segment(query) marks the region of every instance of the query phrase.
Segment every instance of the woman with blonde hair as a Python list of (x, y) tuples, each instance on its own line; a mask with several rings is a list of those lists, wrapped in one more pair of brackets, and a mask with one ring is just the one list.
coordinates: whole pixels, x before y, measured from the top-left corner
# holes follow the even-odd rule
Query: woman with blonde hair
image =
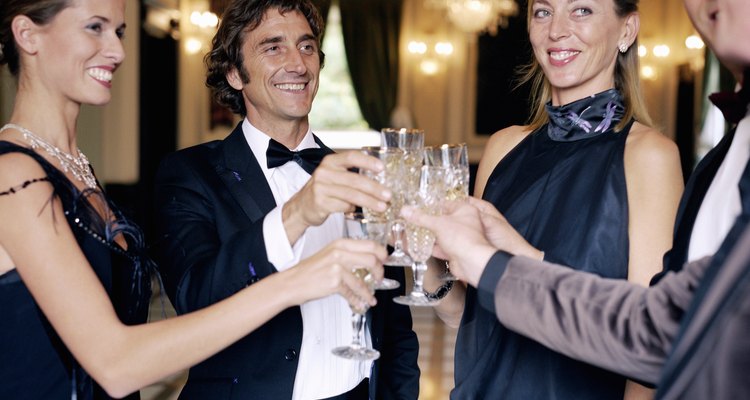
[[(534, 58), (523, 77), (534, 86), (530, 125), (508, 127), (494, 134), (488, 143), (478, 169), (475, 195), (491, 202), (538, 251), (529, 255), (565, 265), (573, 265), (609, 278), (625, 279), (647, 285), (665, 251), (671, 247), (671, 232), (683, 184), (676, 145), (653, 128), (639, 88), (637, 42), (640, 21), (637, 9), (638, 0), (529, 0), (528, 27)], [(475, 289), (457, 285), (437, 312), (447, 323), (460, 326), (456, 347), (456, 387), (450, 397), (458, 399), (491, 398), (516, 399), (609, 399), (649, 397), (648, 389), (627, 382), (624, 377), (572, 360), (502, 326), (493, 314), (478, 305)], [(556, 305), (548, 304), (551, 313)]]

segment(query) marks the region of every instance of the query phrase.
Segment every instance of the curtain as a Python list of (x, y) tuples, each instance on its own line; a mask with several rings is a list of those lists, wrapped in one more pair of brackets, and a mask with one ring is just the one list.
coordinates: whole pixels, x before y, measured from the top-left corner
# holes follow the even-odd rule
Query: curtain
[(343, 36), (347, 60), (356, 97), (364, 118), (372, 129), (379, 130), (390, 125), (390, 115), (396, 104), (397, 98), (399, 54), (399, 39), (403, 0), (339, 0)]
[(312, 2), (319, 10), (323, 20), (324, 24), (324, 31), (321, 32), (320, 43), (322, 44), (325, 32), (325, 24), (328, 19), (328, 15), (332, 0), (312, 0)]

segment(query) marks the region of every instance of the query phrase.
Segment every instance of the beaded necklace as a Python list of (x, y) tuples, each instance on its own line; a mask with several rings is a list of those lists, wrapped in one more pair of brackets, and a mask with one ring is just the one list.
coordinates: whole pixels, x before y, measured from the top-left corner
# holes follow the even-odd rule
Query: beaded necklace
[(96, 179), (92, 172), (88, 159), (80, 149), (78, 149), (78, 158), (72, 155), (59, 149), (58, 147), (54, 146), (24, 127), (14, 124), (5, 124), (0, 130), (1, 132), (7, 129), (15, 129), (19, 131), (23, 134), (23, 138), (29, 143), (32, 149), (40, 148), (44, 150), (51, 156), (58, 160), (63, 172), (70, 172), (76, 180), (81, 181), (89, 188), (94, 189), (97, 187)]

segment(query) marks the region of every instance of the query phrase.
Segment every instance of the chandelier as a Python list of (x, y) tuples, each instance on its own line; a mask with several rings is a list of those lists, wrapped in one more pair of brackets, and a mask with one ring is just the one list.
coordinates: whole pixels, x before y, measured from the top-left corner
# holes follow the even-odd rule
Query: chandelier
[(430, 8), (441, 9), (445, 10), (448, 18), (454, 25), (465, 32), (474, 33), (486, 31), (493, 35), (497, 34), (498, 26), (507, 27), (509, 17), (517, 15), (518, 11), (518, 4), (513, 0), (425, 0), (425, 4)]

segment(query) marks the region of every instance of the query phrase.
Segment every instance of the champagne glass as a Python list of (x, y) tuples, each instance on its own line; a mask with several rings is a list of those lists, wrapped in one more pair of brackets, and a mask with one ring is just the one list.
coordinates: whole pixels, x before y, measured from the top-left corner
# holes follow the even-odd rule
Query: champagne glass
[[(469, 195), (469, 174), (468, 151), (465, 143), (458, 144), (444, 144), (440, 146), (432, 147), (426, 147), (424, 153), (424, 161), (425, 165), (445, 168), (447, 173), (446, 178), (446, 188), (444, 200), (449, 201), (465, 201)], [(449, 269), (439, 278), (443, 281), (458, 280), (450, 271), (448, 261), (445, 266)]]
[(386, 265), (399, 266), (411, 266), (414, 262), (404, 250), (403, 243), (404, 222), (399, 215), (401, 206), (404, 200), (405, 193), (417, 187), (419, 183), (420, 169), (422, 165), (422, 152), (424, 145), (424, 131), (420, 129), (394, 128), (383, 128), (381, 132), (381, 147), (398, 148), (404, 151), (404, 155), (402, 159), (402, 171), (399, 190), (394, 192), (393, 218), (390, 222), (394, 245), (394, 249), (386, 261)]
[[(412, 266), (414, 277), (414, 285), (409, 295), (396, 297), (394, 301), (399, 304), (415, 306), (432, 306), (437, 304), (440, 300), (428, 297), (423, 287), (424, 275), (427, 268), (427, 261), (431, 255), (435, 239), (434, 233), (428, 229), (415, 225), (406, 223), (407, 246), (408, 251), (414, 262)], [(407, 200), (407, 204), (417, 208), (428, 214), (435, 215), (440, 214), (440, 203), (443, 199), (446, 187), (447, 168), (423, 166), (421, 172), (419, 189), (416, 194)]]
[[(380, 354), (377, 350), (370, 348), (365, 344), (363, 344), (362, 332), (365, 325), (366, 316), (365, 315), (369, 307), (365, 302), (360, 306), (351, 306), (352, 312), (352, 342), (347, 346), (337, 347), (332, 350), (333, 354), (340, 357), (356, 360), (374, 360), (379, 358)], [(344, 214), (344, 232), (346, 237), (358, 239), (368, 239), (377, 241), (382, 243), (387, 234), (388, 224), (384, 219), (371, 219), (366, 217), (361, 213), (353, 212)], [(361, 279), (369, 286), (370, 290), (374, 293), (375, 289), (375, 282), (367, 269), (354, 266), (353, 272), (357, 277)]]
[[(396, 148), (391, 148), (371, 146), (360, 149), (363, 153), (380, 159), (385, 167), (383, 171), (377, 172), (364, 169), (360, 170), (360, 174), (371, 178), (389, 188), (393, 194), (393, 198), (388, 204), (387, 209), (383, 212), (379, 212), (367, 208), (363, 208), (364, 217), (371, 219), (384, 219), (387, 221), (393, 221), (396, 216), (394, 213), (401, 209), (402, 197), (395, 194), (400, 190), (400, 184), (402, 175), (402, 161), (404, 154), (403, 150)], [(385, 278), (376, 284), (376, 289), (383, 290), (397, 289), (400, 285), (398, 281), (389, 278)], [(387, 242), (387, 233), (378, 238), (370, 237), (368, 239), (377, 241), (385, 246)]]

